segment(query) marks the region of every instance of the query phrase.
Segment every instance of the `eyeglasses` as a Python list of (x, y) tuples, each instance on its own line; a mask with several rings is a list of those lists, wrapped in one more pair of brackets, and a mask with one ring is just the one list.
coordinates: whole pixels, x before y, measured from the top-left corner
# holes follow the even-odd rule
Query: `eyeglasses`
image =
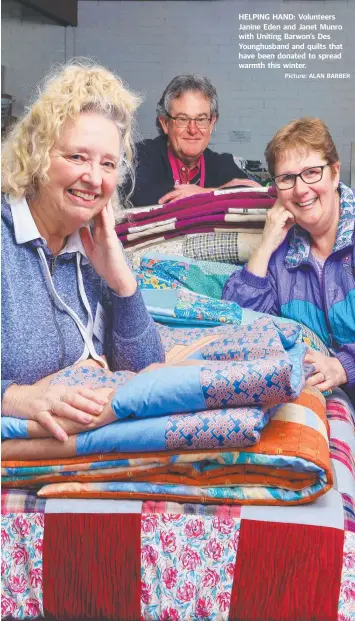
[(297, 174), (282, 174), (272, 178), (278, 188), (281, 190), (291, 189), (295, 186), (297, 177), (300, 177), (304, 183), (310, 185), (318, 182), (322, 179), (323, 175), (324, 168), (330, 164), (326, 163), (328, 164), (308, 168)]
[(175, 121), (176, 126), (180, 128), (187, 128), (190, 122), (195, 122), (199, 129), (204, 129), (208, 128), (211, 122), (211, 118), (207, 117), (192, 118), (183, 116), (177, 116), (175, 117), (166, 112), (167, 117)]

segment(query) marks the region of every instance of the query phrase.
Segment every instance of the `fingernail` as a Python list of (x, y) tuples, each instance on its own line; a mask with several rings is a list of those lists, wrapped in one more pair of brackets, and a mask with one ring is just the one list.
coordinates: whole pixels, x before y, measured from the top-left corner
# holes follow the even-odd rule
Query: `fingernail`
[(84, 415), (82, 419), (84, 423), (90, 423), (92, 420), (92, 416), (88, 415)]
[(105, 405), (108, 403), (108, 399), (106, 398), (100, 398), (99, 401), (100, 404)]
[(66, 441), (68, 438), (67, 434), (63, 431), (58, 434), (59, 435), (59, 439), (62, 441)]
[(98, 414), (100, 414), (103, 408), (98, 406), (97, 405), (94, 409), (94, 412)]

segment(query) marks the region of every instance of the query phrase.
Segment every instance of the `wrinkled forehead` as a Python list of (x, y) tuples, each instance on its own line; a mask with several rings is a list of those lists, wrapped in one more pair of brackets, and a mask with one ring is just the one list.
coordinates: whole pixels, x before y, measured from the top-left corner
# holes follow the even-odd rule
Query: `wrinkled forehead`
[(296, 173), (304, 168), (319, 165), (325, 163), (323, 152), (310, 149), (303, 145), (301, 146), (296, 146), (285, 150), (277, 154), (275, 162), (275, 175), (292, 172)]
[(198, 91), (185, 91), (180, 97), (176, 97), (170, 101), (169, 108), (169, 113), (174, 116), (181, 114), (193, 117), (201, 115), (205, 115), (210, 116), (211, 112), (211, 103), (208, 97), (207, 97), (202, 93)]
[(54, 147), (69, 147), (80, 150), (80, 148), (91, 147), (96, 147), (118, 156), (120, 153), (120, 138), (119, 131), (116, 124), (110, 119), (98, 113), (81, 113), (75, 118), (69, 117), (65, 120), (59, 131), (59, 134), (54, 143)]

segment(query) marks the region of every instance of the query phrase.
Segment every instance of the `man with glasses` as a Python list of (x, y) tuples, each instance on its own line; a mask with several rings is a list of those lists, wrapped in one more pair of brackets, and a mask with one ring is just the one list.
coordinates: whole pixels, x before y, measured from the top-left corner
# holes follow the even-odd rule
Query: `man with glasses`
[(209, 149), (208, 146), (212, 132), (219, 115), (217, 94), (215, 89), (207, 78), (193, 75), (179, 75), (174, 78), (165, 89), (157, 105), (157, 113), (156, 124), (159, 134), (158, 138), (145, 140), (137, 145), (137, 161), (135, 190), (130, 200), (137, 206), (168, 202), (198, 193), (207, 192), (223, 186), (244, 185), (259, 186), (256, 182), (249, 180), (246, 175), (235, 163), (232, 154), (219, 154)]

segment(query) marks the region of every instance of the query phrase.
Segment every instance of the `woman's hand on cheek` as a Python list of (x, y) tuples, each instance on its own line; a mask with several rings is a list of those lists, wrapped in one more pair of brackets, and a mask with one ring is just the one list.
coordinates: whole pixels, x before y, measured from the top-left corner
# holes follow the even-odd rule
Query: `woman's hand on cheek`
[(287, 210), (285, 208), (278, 199), (272, 208), (268, 212), (265, 224), (261, 243), (260, 245), (268, 249), (269, 253), (271, 254), (281, 245), (290, 229), (295, 223), (294, 216)]
[(305, 358), (305, 363), (312, 365), (314, 372), (308, 378), (306, 382), (307, 386), (316, 386), (320, 391), (324, 392), (346, 383), (348, 380), (347, 375), (341, 363), (336, 357), (328, 356), (322, 353), (312, 349), (308, 349)]
[(124, 256), (122, 247), (119, 241), (114, 227), (115, 223), (111, 202), (94, 218), (94, 228), (93, 233), (87, 228), (80, 229), (80, 236), (87, 256), (95, 271), (106, 281), (107, 285), (119, 295), (124, 296), (128, 296), (133, 294), (137, 287), (136, 280), (127, 264)]

